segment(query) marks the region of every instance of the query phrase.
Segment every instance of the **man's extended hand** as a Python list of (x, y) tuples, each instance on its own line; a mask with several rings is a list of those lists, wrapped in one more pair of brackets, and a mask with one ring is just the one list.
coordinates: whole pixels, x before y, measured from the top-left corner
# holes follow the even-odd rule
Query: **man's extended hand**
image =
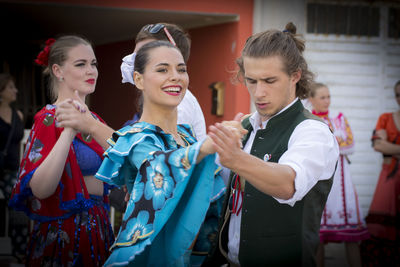
[(244, 129), (241, 124), (242, 113), (238, 113), (235, 117), (233, 121), (226, 121), (222, 123), (217, 123), (209, 127), (209, 135), (213, 142), (213, 145), (220, 158), (220, 163), (224, 166), (232, 169), (236, 164), (239, 159), (239, 155), (243, 152), (241, 148), (242, 141), (243, 135), (247, 133), (247, 130)]

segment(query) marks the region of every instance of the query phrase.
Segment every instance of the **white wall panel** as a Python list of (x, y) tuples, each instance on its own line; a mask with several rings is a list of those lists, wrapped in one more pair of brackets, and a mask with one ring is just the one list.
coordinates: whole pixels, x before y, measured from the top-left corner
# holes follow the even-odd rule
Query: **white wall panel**
[[(354, 134), (356, 150), (350, 157), (352, 162), (351, 167), (352, 179), (358, 192), (360, 202), (364, 216), (366, 216), (375, 188), (381, 167), (382, 159), (381, 155), (373, 150), (370, 139), (380, 113), (397, 110), (398, 106), (394, 99), (393, 86), (400, 78), (400, 40), (387, 39), (383, 29), (388, 28), (385, 23), (388, 9), (382, 6), (381, 11), (381, 37), (368, 38), (368, 37), (310, 34), (305, 34), (306, 16), (306, 1), (272, 0), (256, 0), (254, 14), (254, 32), (259, 32), (266, 29), (273, 28), (283, 29), (287, 21), (294, 21), (306, 41), (305, 57), (311, 70), (316, 73), (316, 80), (327, 84), (331, 91), (332, 102), (331, 111), (342, 111), (348, 119)], [(296, 3), (295, 8), (289, 3)]]

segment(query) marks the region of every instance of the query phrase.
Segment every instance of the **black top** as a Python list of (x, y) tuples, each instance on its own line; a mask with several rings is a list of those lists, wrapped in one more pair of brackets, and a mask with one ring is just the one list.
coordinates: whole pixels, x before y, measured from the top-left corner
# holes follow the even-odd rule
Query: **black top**
[[(19, 145), (20, 142), (23, 137), (24, 131), (24, 125), (17, 113), (13, 108), (12, 116), (15, 121), (15, 128), (8, 148), (6, 158), (5, 156), (4, 168), (6, 169), (15, 171), (18, 170), (20, 158), (19, 151), (20, 148)], [(7, 123), (0, 116), (0, 151), (4, 150), (11, 128), (11, 124)]]

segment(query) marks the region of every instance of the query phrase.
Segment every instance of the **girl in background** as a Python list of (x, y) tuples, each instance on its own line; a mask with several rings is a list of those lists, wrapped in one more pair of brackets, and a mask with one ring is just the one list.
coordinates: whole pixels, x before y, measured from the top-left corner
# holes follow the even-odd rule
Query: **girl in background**
[(339, 145), (340, 154), (335, 174), (333, 180), (333, 184), (321, 219), (320, 238), (320, 244), (317, 256), (317, 262), (319, 266), (324, 266), (324, 244), (331, 242), (344, 242), (346, 247), (346, 252), (347, 260), (350, 266), (361, 266), (359, 242), (369, 237), (369, 235), (361, 211), (356, 191), (352, 182), (351, 177), (348, 155), (354, 152), (354, 141), (353, 134), (347, 119), (341, 112), (335, 114), (329, 111), (330, 102), (330, 93), (328, 87), (321, 83), (315, 83), (311, 88), (309, 99), (313, 108), (313, 114), (323, 119), (331, 129), (335, 136)]

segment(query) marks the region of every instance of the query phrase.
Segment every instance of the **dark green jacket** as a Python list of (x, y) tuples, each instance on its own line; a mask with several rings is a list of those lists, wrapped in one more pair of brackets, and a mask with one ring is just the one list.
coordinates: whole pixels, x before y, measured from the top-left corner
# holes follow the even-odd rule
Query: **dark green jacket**
[[(272, 197), (259, 191), (249, 183), (246, 183), (243, 198), (240, 238), (239, 260), (242, 266), (315, 266), (315, 256), (319, 240), (319, 232), (321, 216), (333, 181), (332, 177), (328, 180), (319, 181), (305, 196), (292, 207), (286, 204), (281, 204)], [(306, 110), (299, 100), (289, 108), (280, 114), (270, 119), (265, 129), (257, 131), (250, 153), (263, 160), (266, 154), (270, 155), (269, 162), (277, 162), (283, 153), (287, 151), (289, 138), (298, 124), (307, 119), (319, 119)], [(227, 260), (222, 257), (221, 250), (227, 253), (229, 221), (229, 211), (227, 211), (220, 224), (220, 235), (214, 250), (206, 261), (204, 266), (217, 266)], [(248, 118), (243, 121), (243, 125), (249, 132), (243, 142), (246, 143), (251, 131), (253, 130)], [(226, 210), (228, 201), (226, 199), (224, 212)], [(230, 195), (230, 185), (226, 196)]]

